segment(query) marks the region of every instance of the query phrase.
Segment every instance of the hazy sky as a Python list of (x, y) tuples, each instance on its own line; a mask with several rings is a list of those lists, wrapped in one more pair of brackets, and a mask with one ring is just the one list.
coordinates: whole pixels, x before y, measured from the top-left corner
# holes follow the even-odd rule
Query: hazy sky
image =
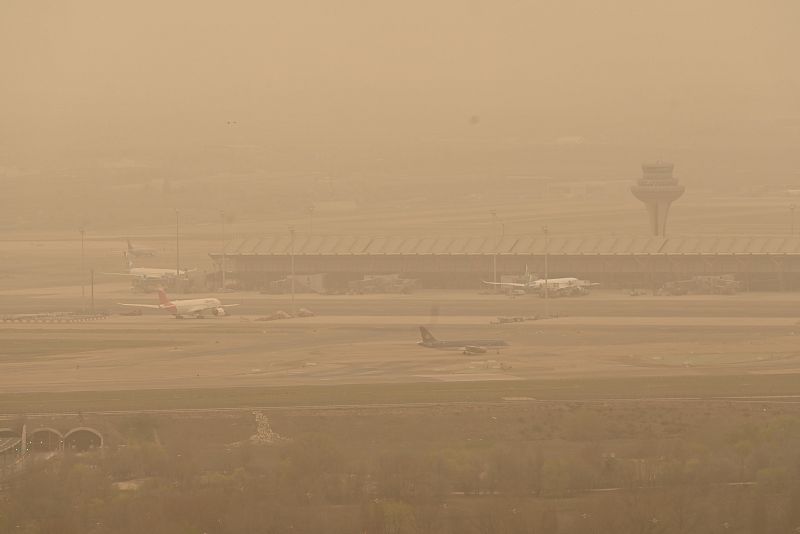
[[(11, 154), (18, 150), (66, 150), (99, 147), (155, 147), (277, 143), (382, 142), (471, 137), (492, 143), (515, 137), (543, 143), (565, 136), (582, 136), (587, 142), (680, 145), (796, 145), (800, 140), (800, 69), (796, 66), (800, 40), (800, 1), (784, 1), (504, 0), (408, 0), (396, 3), (371, 0), (258, 1), (138, 0), (3, 0), (0, 4), (0, 143)], [(479, 117), (479, 127), (468, 127), (472, 116)]]

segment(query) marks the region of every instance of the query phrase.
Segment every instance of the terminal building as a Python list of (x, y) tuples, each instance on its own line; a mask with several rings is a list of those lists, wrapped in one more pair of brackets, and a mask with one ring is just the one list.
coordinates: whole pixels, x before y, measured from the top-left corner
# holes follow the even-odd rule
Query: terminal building
[[(233, 240), (228, 243), (224, 252), (227, 277), (242, 288), (261, 289), (268, 287), (271, 282), (285, 278), (292, 268), (297, 275), (325, 274), (330, 289), (346, 288), (348, 282), (368, 275), (395, 274), (418, 280), (422, 288), (448, 288), (479, 289), (484, 281), (529, 271), (543, 277), (546, 257), (549, 277), (573, 276), (598, 282), (609, 288), (655, 288), (666, 282), (686, 279), (693, 276), (731, 274), (741, 281), (745, 290), (766, 290), (783, 291), (800, 289), (800, 236), (668, 236), (642, 236), (572, 237), (568, 236), (436, 237), (298, 236), (293, 240), (287, 235)], [(220, 266), (223, 253), (217, 252), (210, 255)]]

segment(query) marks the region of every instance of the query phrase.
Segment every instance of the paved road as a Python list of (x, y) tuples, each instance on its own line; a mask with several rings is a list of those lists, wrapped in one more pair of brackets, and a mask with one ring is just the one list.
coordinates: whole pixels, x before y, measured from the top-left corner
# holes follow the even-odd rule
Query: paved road
[[(66, 417), (153, 415), (181, 415), (214, 414), (271, 411), (301, 411), (386, 409), (455, 407), (478, 406), (508, 406), (521, 403), (552, 404), (600, 404), (629, 403), (710, 403), (708, 402), (769, 405), (780, 404), (800, 404), (800, 395), (770, 396), (756, 395), (752, 396), (736, 396), (702, 397), (690, 396), (648, 397), (580, 399), (567, 398), (542, 400), (530, 398), (493, 401), (408, 402), (382, 403), (356, 403), (315, 405), (299, 404), (295, 405), (194, 408), (112, 410), (69, 412), (48, 412), (26, 413), (25, 418), (43, 418)], [(0, 420), (9, 420), (19, 417), (19, 414), (0, 414)]]

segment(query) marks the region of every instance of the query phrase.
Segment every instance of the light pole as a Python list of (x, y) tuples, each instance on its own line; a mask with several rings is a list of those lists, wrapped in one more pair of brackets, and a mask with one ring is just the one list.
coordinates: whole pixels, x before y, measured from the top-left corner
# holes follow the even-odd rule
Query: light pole
[[(498, 283), (497, 274), (497, 258), (502, 240), (504, 237), (505, 227), (504, 223), (500, 223), (501, 233), (500, 239), (496, 243), (495, 250), (493, 256), (493, 281), (495, 285), (495, 293), (497, 290), (497, 281)], [(496, 211), (492, 210), (491, 212), (493, 223), (496, 224), (498, 223), (498, 216)]]
[(548, 264), (549, 256), (549, 232), (546, 224), (543, 229), (545, 240), (544, 263), (544, 277), (545, 281), (544, 288), (545, 310), (545, 315), (548, 319), (550, 317), (549, 304), (549, 268)]
[(794, 218), (796, 207), (797, 207), (794, 203), (789, 205), (790, 217), (791, 221), (790, 222), (790, 235), (794, 235), (795, 233), (795, 216)]
[(295, 303), (295, 260), (294, 256), (295, 234), (295, 227), (293, 226), (289, 226), (290, 238), (290, 281), (291, 303), (291, 315), (296, 316)]
[(226, 286), (226, 221), (226, 215), (224, 211), (221, 211), (222, 229), (222, 245), (221, 268), (221, 288), (224, 293)]
[(80, 231), (81, 239), (81, 272), (80, 276), (81, 280), (81, 287), (82, 305), (85, 311), (86, 306), (85, 297), (85, 228), (81, 227)]
[(179, 210), (175, 209), (176, 225), (176, 277), (180, 278), (180, 215)]
[(501, 219), (500, 224), (500, 238), (498, 243), (498, 247), (497, 253), (495, 257), (500, 253), (500, 247), (501, 247), (504, 240), (505, 234), (505, 224)]

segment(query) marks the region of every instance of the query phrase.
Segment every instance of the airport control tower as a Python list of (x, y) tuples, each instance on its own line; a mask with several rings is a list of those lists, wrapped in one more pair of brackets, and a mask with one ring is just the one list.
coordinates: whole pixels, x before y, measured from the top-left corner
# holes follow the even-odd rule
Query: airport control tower
[(672, 202), (677, 199), (684, 193), (685, 187), (679, 184), (673, 176), (674, 164), (660, 161), (655, 163), (642, 163), (643, 175), (631, 189), (633, 195), (645, 204), (649, 214), (652, 234), (660, 237), (665, 235), (668, 212)]

